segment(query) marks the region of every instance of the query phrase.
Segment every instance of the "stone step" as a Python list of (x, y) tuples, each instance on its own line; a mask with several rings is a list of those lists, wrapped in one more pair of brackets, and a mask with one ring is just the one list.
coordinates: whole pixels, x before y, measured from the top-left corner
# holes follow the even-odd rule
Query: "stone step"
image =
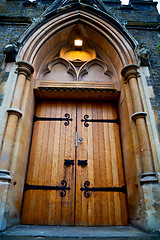
[(61, 240), (65, 239), (66, 240), (82, 239), (94, 240), (98, 239), (102, 240), (106, 239), (111, 240), (147, 240), (160, 240), (160, 234), (156, 233), (147, 233), (133, 227), (129, 226), (124, 226), (102, 227), (87, 227), (55, 226), (45, 226), (25, 225), (19, 225), (10, 227), (5, 231), (0, 233), (0, 239), (3, 240), (53, 240), (51, 239)]

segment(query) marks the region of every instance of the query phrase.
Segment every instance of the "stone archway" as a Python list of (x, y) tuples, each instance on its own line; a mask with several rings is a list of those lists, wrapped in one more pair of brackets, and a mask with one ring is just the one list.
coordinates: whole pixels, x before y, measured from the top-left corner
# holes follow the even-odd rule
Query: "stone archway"
[[(118, 87), (117, 74), (113, 65), (107, 60), (104, 61), (97, 47), (83, 37), (83, 46), (77, 48), (73, 43), (74, 35), (72, 39), (68, 39), (56, 54), (47, 56), (40, 67), (35, 80), (36, 112), (36, 120), (34, 124), (33, 138), (25, 188), (24, 193), (24, 200), (21, 223), (26, 224), (73, 225), (98, 226), (103, 225), (124, 225), (128, 224), (128, 219), (126, 201), (126, 195), (119, 133), (117, 108), (119, 95)], [(89, 181), (93, 186), (91, 198), (89, 192), (83, 188)], [(83, 124), (83, 120), (86, 116), (91, 117), (90, 124)], [(70, 122), (63, 124), (64, 116), (69, 116)], [(60, 184), (65, 181), (66, 186), (63, 191)], [(48, 144), (41, 139), (49, 139)], [(58, 189), (62, 191), (60, 194), (54, 190)], [(43, 211), (46, 204), (48, 206), (47, 210)], [(45, 170), (47, 165), (51, 171)], [(43, 157), (41, 155), (37, 158), (38, 153), (42, 153)], [(83, 138), (82, 143), (77, 140)], [(80, 163), (87, 163), (81, 167)], [(45, 198), (41, 196), (45, 193)]]
[[(26, 39), (23, 47), (19, 53), (17, 61), (18, 68), (17, 69), (18, 76), (15, 91), (13, 95), (13, 101), (11, 104), (11, 108), (7, 110), (9, 114), (3, 145), (2, 153), (3, 173), (9, 178), (10, 172), (15, 172), (12, 181), (13, 184), (9, 187), (8, 200), (10, 207), (10, 222), (19, 222), (25, 177), (28, 156), (35, 102), (33, 88), (38, 97), (44, 97), (49, 94), (51, 98), (57, 98), (56, 92), (62, 89), (62, 96), (68, 98), (63, 86), (46, 86), (39, 82), (38, 75), (40, 70), (61, 50), (64, 43), (71, 40), (70, 36), (76, 27), (80, 30), (80, 34), (96, 49), (103, 62), (107, 63), (111, 68), (115, 85), (110, 88), (108, 86), (101, 88), (97, 87), (98, 90), (103, 89), (102, 93), (95, 95), (99, 98), (117, 99), (119, 109), (122, 144), (122, 148), (128, 196), (128, 201), (130, 213), (130, 220), (139, 226), (139, 220), (140, 216), (144, 222), (145, 214), (141, 217), (139, 214), (140, 210), (139, 205), (139, 195), (143, 188), (141, 184), (152, 183), (157, 183), (148, 134), (145, 119), (146, 113), (144, 112), (137, 81), (139, 76), (137, 69), (135, 56), (133, 50), (133, 42), (130, 37), (120, 32), (109, 23), (91, 14), (80, 10), (63, 14), (52, 19), (43, 24)], [(77, 87), (80, 96), (83, 87), (75, 84), (75, 91)], [(93, 94), (89, 93), (92, 86), (87, 91), (88, 96), (92, 98)], [(143, 176), (140, 182), (139, 182), (137, 175)], [(140, 137), (142, 136), (141, 130), (145, 134), (145, 138)], [(4, 193), (7, 189), (5, 185)], [(47, 93), (48, 88), (51, 92)], [(7, 146), (8, 141), (11, 143)], [(52, 92), (52, 88), (56, 90)], [(11, 179), (8, 179), (9, 184)], [(92, 38), (93, 35), (97, 37)]]

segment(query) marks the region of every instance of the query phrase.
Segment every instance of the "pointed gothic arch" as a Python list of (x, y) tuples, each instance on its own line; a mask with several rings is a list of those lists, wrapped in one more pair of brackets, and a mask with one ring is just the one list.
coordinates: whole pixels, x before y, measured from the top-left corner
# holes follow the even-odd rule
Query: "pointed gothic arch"
[[(127, 186), (128, 194), (128, 201), (130, 213), (130, 220), (134, 223), (138, 225), (137, 219), (140, 213), (139, 200), (139, 193), (137, 188), (138, 174), (144, 174), (144, 178), (149, 175), (145, 175), (147, 171), (152, 173), (153, 180), (157, 182), (154, 172), (153, 161), (149, 169), (144, 171), (145, 167), (145, 163), (141, 160), (139, 143), (142, 139), (137, 140), (138, 135), (135, 122), (131, 121), (131, 115), (134, 120), (143, 118), (144, 121), (145, 114), (138, 91), (138, 87), (135, 82), (138, 77), (136, 62), (136, 57), (134, 51), (136, 43), (123, 27), (108, 13), (103, 13), (101, 17), (98, 17), (100, 10), (96, 9), (89, 5), (85, 6), (85, 11), (82, 5), (76, 4), (71, 8), (61, 8), (61, 11), (56, 12), (56, 10), (51, 8), (42, 17), (38, 23), (34, 23), (26, 33), (19, 39), (22, 46), (17, 57), (17, 67), (18, 76), (17, 80), (23, 80), (23, 86), (16, 85), (17, 91), (19, 91), (21, 96), (12, 103), (11, 107), (8, 111), (10, 115), (14, 112), (17, 118), (15, 121), (16, 146), (10, 154), (13, 160), (8, 163), (9, 171), (14, 172), (13, 181), (18, 178), (18, 184), (20, 191), (13, 191), (12, 187), (9, 192), (10, 204), (10, 220), (15, 223), (19, 221), (23, 194), (23, 189), (30, 141), (35, 100), (35, 94), (39, 97), (45, 97), (49, 94), (52, 99), (57, 97), (53, 90), (53, 95), (46, 91), (60, 88), (62, 99), (65, 95), (65, 90), (67, 86), (62, 87), (57, 84), (57, 86), (39, 84), (39, 74), (46, 64), (51, 63), (51, 68), (54, 66), (53, 59), (63, 64), (74, 77), (74, 68), (71, 63), (64, 59), (63, 60), (56, 56), (61, 50), (65, 43), (69, 44), (77, 35), (82, 37), (88, 43), (90, 47), (96, 49), (97, 61), (105, 62), (112, 70), (112, 77), (116, 83), (114, 87), (113, 86), (93, 87), (96, 91), (101, 89), (105, 94), (93, 94), (99, 99), (105, 99), (116, 99), (118, 103), (121, 126), (122, 147)], [(136, 106), (134, 92), (136, 92), (140, 107), (135, 112)], [(91, 86), (86, 87), (87, 95), (92, 98), (92, 94), (89, 93)], [(82, 87), (75, 84), (72, 88), (81, 91)], [(149, 139), (146, 131), (147, 145), (150, 152), (150, 146)], [(134, 84), (125, 84), (131, 80), (134, 80)], [(20, 143), (26, 141), (25, 147)], [(145, 126), (145, 122), (142, 123), (144, 132)], [(20, 158), (21, 164), (17, 165)], [(21, 136), (24, 130), (25, 136)], [(91, 59), (90, 63), (96, 60)], [(88, 61), (88, 67), (91, 66)], [(17, 78), (15, 73), (14, 78)]]

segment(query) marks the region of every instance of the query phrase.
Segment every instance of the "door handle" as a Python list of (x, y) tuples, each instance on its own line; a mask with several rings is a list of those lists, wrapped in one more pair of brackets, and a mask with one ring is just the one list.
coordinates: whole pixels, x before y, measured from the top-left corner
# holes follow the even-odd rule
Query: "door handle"
[(80, 166), (84, 167), (88, 165), (88, 164), (87, 160), (78, 160), (78, 166)]
[(72, 165), (73, 167), (74, 163), (74, 160), (69, 160), (65, 159), (64, 161), (64, 165), (68, 167)]

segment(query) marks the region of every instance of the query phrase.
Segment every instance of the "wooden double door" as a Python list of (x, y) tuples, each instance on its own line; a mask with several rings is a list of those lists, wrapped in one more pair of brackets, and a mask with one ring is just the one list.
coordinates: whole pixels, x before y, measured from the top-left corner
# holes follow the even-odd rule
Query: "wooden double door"
[(37, 105), (31, 148), (30, 156), (24, 194), (21, 223), (26, 224), (55, 225), (77, 225), (90, 226), (127, 225), (128, 221), (126, 202), (126, 193), (122, 162), (121, 147), (119, 133), (119, 124), (116, 107), (115, 103), (105, 102), (67, 102), (39, 101)]

